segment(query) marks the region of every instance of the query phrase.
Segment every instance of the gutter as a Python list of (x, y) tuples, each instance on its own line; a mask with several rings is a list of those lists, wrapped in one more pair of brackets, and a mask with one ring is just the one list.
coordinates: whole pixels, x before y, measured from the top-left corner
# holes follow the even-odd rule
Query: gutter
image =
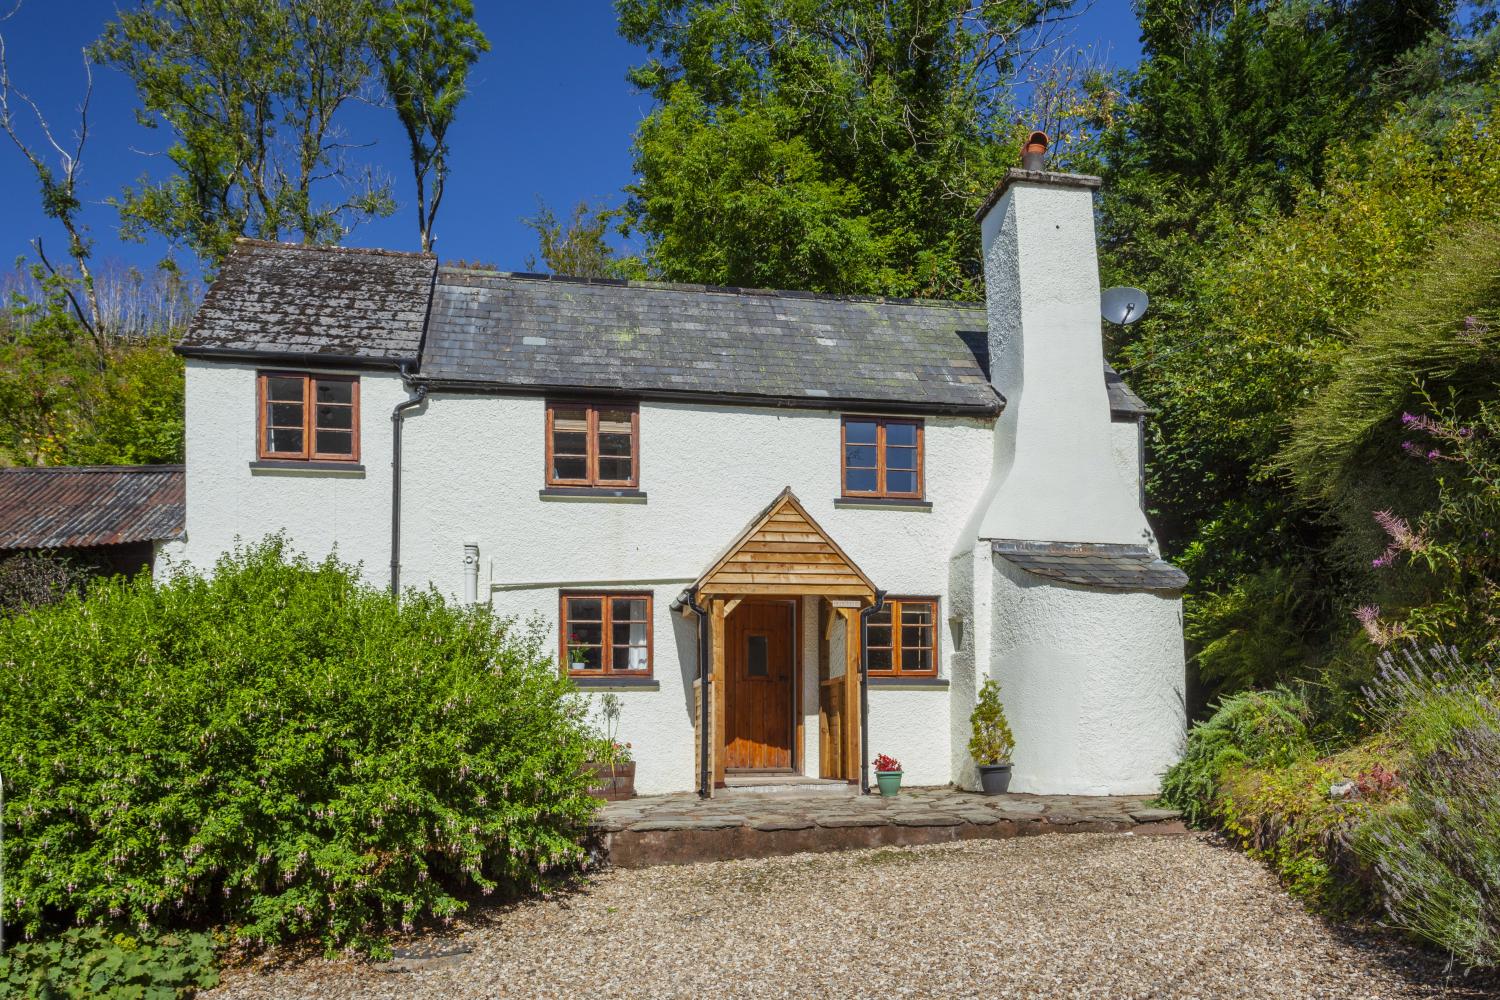
[[(874, 605), (860, 611), (860, 637), (861, 651), (860, 674), (861, 768), (861, 794), (870, 794), (869, 776), (869, 767), (868, 684), (868, 619), (884, 610), (887, 594), (885, 590), (876, 590)], [(897, 623), (893, 623), (893, 628), (899, 627)]]
[(710, 646), (708, 610), (697, 603), (696, 588), (688, 588), (670, 605), (673, 612), (685, 606), (698, 615), (700, 691), (700, 760), (699, 793), (701, 798), (710, 798), (712, 790), (709, 757), (710, 725), (709, 717), (711, 672), (709, 660), (711, 653)]
[(404, 383), (410, 391), (414, 391), (417, 395), (396, 405), (391, 413), (393, 438), (391, 509), (391, 541), (390, 588), (392, 595), (400, 595), (400, 555), (402, 436), (405, 413), (424, 404), (427, 396), (427, 388), (423, 385), (413, 385), (409, 371), (404, 365), (401, 372)]
[(324, 353), (276, 351), (184, 345), (175, 345), (172, 349), (175, 354), (187, 358), (229, 362), (238, 361), (266, 365), (282, 365), (304, 368), (333, 367), (378, 370), (399, 370), (404, 373), (416, 360), (409, 357), (380, 358), (368, 356)]

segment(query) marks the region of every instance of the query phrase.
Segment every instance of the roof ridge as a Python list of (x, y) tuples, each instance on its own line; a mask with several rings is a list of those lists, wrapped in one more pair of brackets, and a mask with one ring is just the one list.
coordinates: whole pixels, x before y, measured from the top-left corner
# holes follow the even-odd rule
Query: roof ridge
[(350, 247), (324, 244), (314, 245), (241, 236), (235, 239), (236, 246), (242, 245), (302, 251), (398, 257), (428, 260), (437, 260), (436, 255), (429, 252), (396, 250), (384, 248)]
[(645, 290), (698, 292), (716, 294), (771, 297), (946, 308), (983, 309), (984, 302), (840, 293), (825, 293), (788, 289), (753, 288), (631, 279), (598, 278), (531, 272), (504, 271), (486, 268), (463, 267), (450, 264), (439, 264), (438, 273), (465, 274), (517, 280), (637, 288)]
[(183, 472), (186, 467), (182, 464), (161, 464), (157, 465), (98, 465), (76, 466), (13, 466), (0, 468), (0, 474), (11, 473), (109, 473), (132, 472)]

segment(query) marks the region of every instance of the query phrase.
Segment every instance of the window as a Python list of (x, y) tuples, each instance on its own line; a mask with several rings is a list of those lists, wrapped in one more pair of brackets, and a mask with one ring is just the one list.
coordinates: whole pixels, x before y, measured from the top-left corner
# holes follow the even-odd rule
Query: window
[(273, 372), (259, 374), (258, 457), (262, 459), (338, 461), (357, 462), (359, 455), (359, 382), (356, 377)]
[(635, 405), (597, 405), (578, 403), (554, 402), (547, 405), (547, 462), (546, 485), (555, 486), (634, 488), (638, 485), (638, 445), (639, 413)]
[(887, 600), (885, 609), (869, 618), (867, 643), (870, 674), (890, 676), (937, 675), (937, 600), (929, 598), (898, 598)]
[(843, 492), (845, 496), (887, 498), (921, 498), (923, 490), (922, 474), (923, 466), (922, 444), (923, 426), (920, 421), (867, 417), (845, 417), (843, 423)]
[(652, 599), (650, 594), (566, 593), (561, 594), (561, 630), (563, 661), (569, 674), (576, 677), (615, 675), (649, 676), (651, 669), (652, 637), (651, 621)]

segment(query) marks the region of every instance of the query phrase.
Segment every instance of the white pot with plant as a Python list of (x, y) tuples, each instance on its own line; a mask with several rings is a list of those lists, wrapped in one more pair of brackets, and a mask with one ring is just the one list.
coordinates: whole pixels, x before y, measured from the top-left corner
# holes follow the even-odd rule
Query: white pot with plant
[(1011, 776), (1014, 741), (1000, 698), (1000, 686), (996, 680), (990, 679), (984, 682), (971, 715), (971, 737), (968, 751), (978, 767), (982, 792), (987, 795), (1002, 794), (1008, 790)]

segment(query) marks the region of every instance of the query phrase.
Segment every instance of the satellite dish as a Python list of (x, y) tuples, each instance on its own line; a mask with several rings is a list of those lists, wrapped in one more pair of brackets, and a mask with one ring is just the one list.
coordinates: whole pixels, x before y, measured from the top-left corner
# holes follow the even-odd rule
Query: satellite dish
[(1129, 325), (1141, 319), (1147, 311), (1149, 300), (1147, 293), (1139, 288), (1121, 286), (1104, 290), (1101, 295), (1101, 312), (1104, 319), (1118, 325)]

